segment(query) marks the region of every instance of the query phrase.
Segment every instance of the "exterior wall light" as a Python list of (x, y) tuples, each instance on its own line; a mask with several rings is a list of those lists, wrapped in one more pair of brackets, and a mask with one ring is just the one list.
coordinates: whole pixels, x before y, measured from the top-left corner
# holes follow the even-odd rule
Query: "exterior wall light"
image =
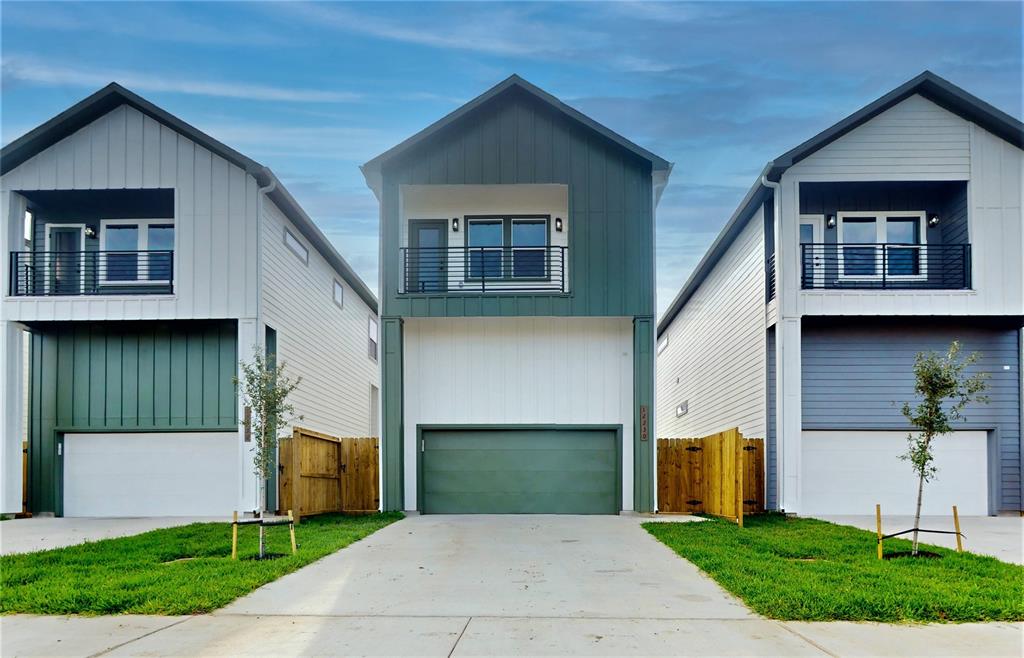
[(827, 215), (826, 222), (826, 226), (831, 229), (836, 227), (836, 216), (831, 214)]
[(556, 232), (562, 232), (563, 230), (563, 221), (561, 217), (556, 217), (555, 220), (555, 228)]
[(939, 224), (940, 220), (938, 215), (934, 214), (930, 216), (928, 222), (928, 226), (934, 228)]
[(90, 226), (87, 226), (84, 231), (84, 236), (87, 238), (96, 238), (96, 232), (94, 228)]
[(459, 230), (459, 219), (458, 217), (454, 217), (453, 219), (452, 217), (452, 231), (454, 232), (458, 232)]

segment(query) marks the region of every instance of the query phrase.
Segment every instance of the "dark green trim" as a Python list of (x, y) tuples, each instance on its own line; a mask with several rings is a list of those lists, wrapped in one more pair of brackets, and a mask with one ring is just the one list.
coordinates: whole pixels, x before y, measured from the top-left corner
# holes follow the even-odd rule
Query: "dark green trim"
[[(277, 510), (278, 506), (278, 463), (279, 451), (275, 451), (274, 460), (274, 467), (271, 472), (266, 484), (266, 501), (267, 509), (271, 511)], [(277, 330), (267, 325), (265, 328), (265, 358), (269, 368), (276, 368), (277, 362)], [(274, 430), (275, 434), (277, 430), (275, 426)]]
[[(634, 318), (634, 379), (633, 383), (634, 397), (634, 510), (638, 512), (654, 512), (654, 489), (653, 462), (656, 439), (654, 432), (655, 421), (654, 396), (654, 333), (653, 318)], [(641, 406), (647, 407), (647, 418), (648, 436), (646, 440), (642, 440), (641, 423)]]
[(63, 511), (63, 437), (64, 433), (225, 431), (237, 432), (237, 395), (233, 379), (237, 370), (237, 322), (220, 320), (214, 321), (135, 322), (137, 321), (32, 323), (29, 399), (29, 506), (34, 513), (51, 512), (60, 515)]
[(460, 424), (418, 424), (416, 428), (416, 458), (417, 488), (416, 511), (424, 513), (423, 468), (423, 433), (431, 431), (491, 431), (502, 431), (506, 430), (517, 431), (537, 430), (542, 431), (616, 431), (616, 437), (616, 495), (616, 506), (618, 511), (622, 511), (622, 467), (623, 443), (623, 429), (622, 424)]
[(404, 406), (403, 379), (403, 321), (399, 318), (382, 318), (381, 337), (383, 344), (381, 350), (381, 390), (380, 401), (382, 413), (381, 443), (382, 495), (382, 511), (402, 511), (404, 507)]

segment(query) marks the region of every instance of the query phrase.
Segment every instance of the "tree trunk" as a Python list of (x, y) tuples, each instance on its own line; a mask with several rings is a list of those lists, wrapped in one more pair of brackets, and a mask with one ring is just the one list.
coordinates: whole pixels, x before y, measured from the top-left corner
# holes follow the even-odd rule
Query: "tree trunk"
[[(258, 502), (259, 508), (259, 518), (263, 519), (266, 508), (266, 480), (262, 477), (258, 475), (259, 483), (259, 498)], [(259, 558), (262, 559), (265, 557), (265, 529), (261, 522), (259, 526)]]
[(919, 476), (919, 483), (917, 495), (916, 509), (914, 521), (914, 526), (912, 550), (912, 556), (918, 556), (918, 540), (919, 536), (918, 529), (920, 524), (920, 520), (922, 504), (923, 487), (925, 479), (923, 471)]

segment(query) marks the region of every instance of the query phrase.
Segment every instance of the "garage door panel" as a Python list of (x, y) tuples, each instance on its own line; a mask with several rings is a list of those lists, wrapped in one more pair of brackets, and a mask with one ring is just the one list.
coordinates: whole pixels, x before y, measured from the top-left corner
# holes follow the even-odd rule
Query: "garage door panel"
[(427, 513), (617, 513), (617, 435), (615, 431), (540, 430), (496, 430), (431, 430), (423, 433), (424, 447), (422, 455), (423, 511)]
[(64, 516), (130, 517), (136, 516), (227, 516), (237, 505), (237, 478), (238, 440), (236, 433), (155, 433), (67, 434), (64, 438)]
[[(910, 463), (899, 458), (907, 449), (907, 433), (887, 431), (804, 431), (802, 437), (802, 514), (873, 514), (875, 504), (881, 504), (884, 514), (899, 515), (914, 514), (917, 480)], [(934, 445), (938, 475), (924, 486), (923, 515), (948, 515), (955, 503), (962, 515), (984, 515), (988, 513), (989, 504), (987, 432), (982, 431), (964, 431), (937, 438)]]

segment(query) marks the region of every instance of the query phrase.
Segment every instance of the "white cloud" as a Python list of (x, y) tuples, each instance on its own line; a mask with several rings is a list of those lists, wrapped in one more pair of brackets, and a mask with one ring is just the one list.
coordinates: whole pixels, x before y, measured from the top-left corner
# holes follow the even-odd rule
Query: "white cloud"
[(2, 60), (2, 76), (7, 80), (41, 84), (96, 88), (114, 81), (136, 91), (159, 92), (265, 101), (308, 102), (319, 103), (346, 103), (360, 100), (363, 96), (352, 92), (314, 89), (294, 88), (239, 82), (230, 82), (171, 76), (154, 73), (113, 69), (92, 69), (70, 65), (51, 63), (25, 56), (5, 56)]

